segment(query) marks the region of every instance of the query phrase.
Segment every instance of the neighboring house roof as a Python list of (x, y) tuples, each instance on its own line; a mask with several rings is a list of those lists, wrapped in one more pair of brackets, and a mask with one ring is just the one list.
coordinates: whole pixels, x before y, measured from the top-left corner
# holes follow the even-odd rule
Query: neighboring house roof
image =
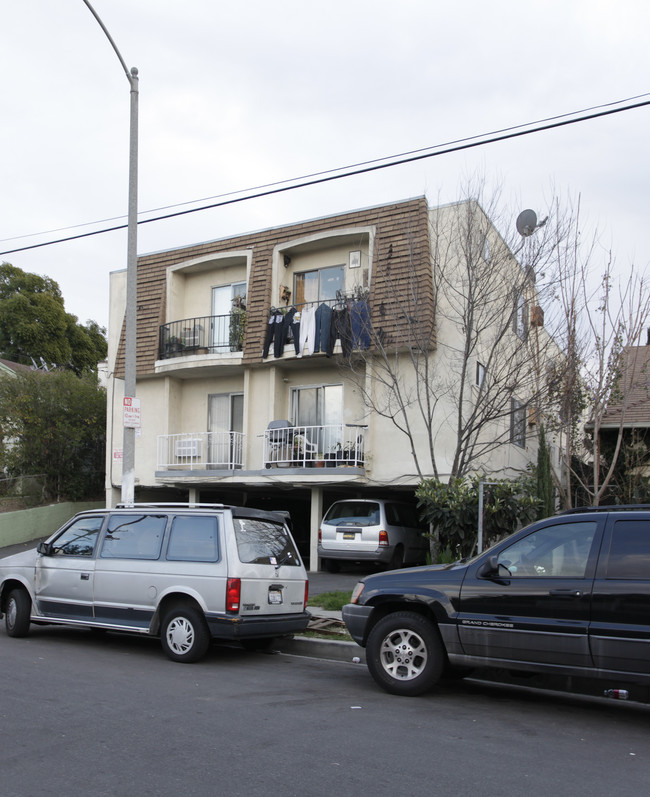
[(28, 366), (8, 360), (0, 358), (0, 374), (4, 373), (7, 374), (14, 375), (20, 371), (29, 371), (33, 370), (32, 367)]
[(623, 420), (623, 426), (627, 428), (650, 427), (650, 345), (626, 347), (623, 352), (620, 378), (622, 387), (620, 397), (610, 403), (601, 423), (601, 428), (617, 428)]

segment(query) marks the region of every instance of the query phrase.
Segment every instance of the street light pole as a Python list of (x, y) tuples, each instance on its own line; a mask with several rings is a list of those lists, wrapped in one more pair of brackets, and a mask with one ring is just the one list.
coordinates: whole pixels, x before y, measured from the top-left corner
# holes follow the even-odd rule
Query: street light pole
[[(83, 0), (104, 32), (115, 52), (130, 84), (130, 125), (128, 227), (126, 303), (125, 322), (125, 355), (124, 396), (133, 399), (136, 395), (137, 298), (137, 216), (138, 160), (138, 117), (139, 81), (137, 68), (128, 69), (124, 60), (106, 27), (88, 0)], [(135, 427), (123, 425), (123, 447), (121, 501), (130, 504), (134, 503), (135, 469)]]

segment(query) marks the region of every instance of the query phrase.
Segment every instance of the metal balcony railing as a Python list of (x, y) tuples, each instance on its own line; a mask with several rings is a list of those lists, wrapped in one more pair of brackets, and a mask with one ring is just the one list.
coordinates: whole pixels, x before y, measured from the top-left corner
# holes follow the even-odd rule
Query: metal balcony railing
[(199, 317), (170, 322), (159, 327), (159, 360), (195, 354), (204, 354), (242, 351), (246, 320), (246, 312), (242, 310), (235, 310), (227, 315)]
[[(263, 435), (263, 463), (266, 468), (277, 467), (338, 467), (347, 466), (361, 468), (365, 466), (365, 437), (366, 427), (361, 425), (294, 426), (287, 424), (283, 426), (277, 425), (266, 430)], [(270, 425), (282, 423), (277, 421)]]
[[(262, 460), (252, 464), (252, 469), (267, 468), (348, 467), (365, 468), (365, 443), (366, 427), (357, 425), (293, 426), (288, 424), (281, 427), (269, 428), (262, 435)], [(159, 435), (157, 441), (157, 471), (237, 470), (245, 468), (244, 455), (246, 435), (236, 432), (204, 432)]]
[(239, 432), (204, 432), (202, 433), (187, 433), (158, 436), (157, 470), (181, 470), (242, 469), (244, 464), (243, 457), (245, 436)]

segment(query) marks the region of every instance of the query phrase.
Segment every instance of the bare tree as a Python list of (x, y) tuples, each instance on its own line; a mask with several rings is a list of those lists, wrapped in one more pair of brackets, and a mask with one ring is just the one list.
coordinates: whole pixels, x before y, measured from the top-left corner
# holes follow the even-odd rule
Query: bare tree
[[(527, 425), (527, 406), (540, 404), (542, 387), (540, 363), (554, 343), (541, 327), (540, 288), (534, 277), (545, 269), (557, 244), (553, 236), (533, 236), (525, 242), (514, 232), (509, 240), (498, 231), (497, 195), (485, 203), (481, 183), (467, 194), (476, 198), (430, 210), (428, 252), (412, 244), (410, 262), (399, 270), (380, 260), (377, 277), (389, 281), (388, 300), (373, 311), (368, 352), (355, 353), (348, 361), (367, 408), (389, 420), (407, 436), (418, 477), (463, 476), (476, 471), (490, 472), (492, 455), (520, 433), (511, 422)], [(385, 333), (387, 317), (400, 320), (391, 335)], [(524, 252), (524, 267), (517, 259), (515, 253)], [(506, 226), (514, 229), (514, 215)]]
[[(612, 252), (604, 251), (600, 274), (594, 264), (599, 255), (597, 232), (588, 240), (581, 229), (579, 199), (575, 211), (562, 216), (564, 226), (558, 230), (557, 269), (555, 276), (555, 313), (554, 333), (560, 344), (562, 356), (557, 358), (549, 375), (551, 400), (557, 408), (555, 430), (563, 436), (563, 477), (560, 481), (564, 503), (570, 507), (573, 502), (573, 485), (577, 483), (595, 506), (601, 501), (614, 475), (623, 443), (631, 403), (635, 395), (632, 389), (646, 360), (635, 355), (636, 344), (650, 317), (650, 287), (645, 277), (632, 266), (624, 279), (618, 281)], [(608, 457), (604, 457), (601, 431), (605, 425), (609, 431)], [(590, 459), (590, 469), (584, 470), (584, 459)]]

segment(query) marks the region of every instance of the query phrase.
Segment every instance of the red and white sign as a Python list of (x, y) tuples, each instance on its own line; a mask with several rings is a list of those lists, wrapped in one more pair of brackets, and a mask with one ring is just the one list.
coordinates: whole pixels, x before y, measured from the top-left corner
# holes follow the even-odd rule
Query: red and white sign
[(133, 397), (124, 397), (123, 402), (123, 423), (124, 427), (135, 428), (141, 428), (141, 416), (140, 399)]

